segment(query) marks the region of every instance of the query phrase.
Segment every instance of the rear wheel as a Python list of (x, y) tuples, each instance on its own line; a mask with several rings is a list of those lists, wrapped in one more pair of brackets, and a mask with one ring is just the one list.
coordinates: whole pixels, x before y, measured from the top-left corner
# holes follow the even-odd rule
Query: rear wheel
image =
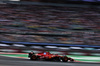
[(30, 60), (36, 60), (37, 58), (37, 56), (36, 55), (32, 55), (32, 57), (30, 57)]

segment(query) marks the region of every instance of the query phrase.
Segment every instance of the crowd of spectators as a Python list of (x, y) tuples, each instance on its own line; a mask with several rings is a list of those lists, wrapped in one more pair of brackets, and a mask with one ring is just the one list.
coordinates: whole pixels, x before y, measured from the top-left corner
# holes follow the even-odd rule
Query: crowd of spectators
[(0, 32), (10, 32), (19, 33), (17, 32), (24, 33), (29, 33), (52, 34), (66, 34), (64, 35), (70, 34), (70, 36), (69, 37), (63, 36), (49, 36), (37, 35), (26, 35), (8, 34), (0, 34), (0, 41), (14, 41), (25, 42), (23, 41), (32, 42), (42, 42), (57, 43), (80, 44), (88, 44), (99, 45), (100, 43), (100, 32), (99, 34), (100, 28), (100, 9), (98, 8), (79, 7), (69, 7), (59, 6), (41, 5), (27, 5), (9, 4), (0, 4)]

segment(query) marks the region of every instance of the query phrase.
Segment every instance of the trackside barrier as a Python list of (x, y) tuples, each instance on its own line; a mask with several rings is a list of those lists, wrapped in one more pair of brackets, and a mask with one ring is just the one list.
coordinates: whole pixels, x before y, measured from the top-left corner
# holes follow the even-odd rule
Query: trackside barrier
[(22, 51), (23, 50), (13, 49), (0, 49), (0, 52), (4, 52), (11, 53), (21, 53)]
[[(100, 56), (100, 53), (93, 53), (81, 52), (68, 52), (56, 51), (48, 51), (53, 54), (66, 55), (76, 55), (89, 56)], [(0, 49), (0, 52), (11, 53), (28, 53), (32, 51), (35, 53), (38, 53), (43, 52), (45, 51), (39, 50), (24, 50), (12, 49)]]

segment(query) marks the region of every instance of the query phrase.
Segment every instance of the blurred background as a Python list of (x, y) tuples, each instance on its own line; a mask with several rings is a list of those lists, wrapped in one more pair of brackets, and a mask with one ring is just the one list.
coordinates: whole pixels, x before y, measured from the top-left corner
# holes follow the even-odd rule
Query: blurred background
[(84, 56), (99, 57), (100, 59), (100, 4), (100, 0), (0, 0), (0, 52), (3, 53), (28, 53), (33, 50), (35, 52), (50, 51), (51, 53), (68, 55), (75, 58), (74, 56)]

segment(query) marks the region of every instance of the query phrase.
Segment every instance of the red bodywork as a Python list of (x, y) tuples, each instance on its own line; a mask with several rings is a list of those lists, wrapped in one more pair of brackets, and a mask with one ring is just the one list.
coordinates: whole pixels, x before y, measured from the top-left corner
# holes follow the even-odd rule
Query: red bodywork
[(63, 57), (57, 54), (52, 54), (48, 52), (44, 52), (42, 53), (38, 53), (35, 55), (40, 56), (40, 58), (50, 59), (54, 57)]
[(34, 54), (30, 57), (30, 59), (35, 60), (39, 59), (37, 60), (43, 59), (44, 60), (48, 60), (61, 61), (65, 62), (69, 61), (73, 61), (75, 60), (71, 58), (66, 56), (62, 56), (57, 54), (52, 54), (48, 52), (44, 52), (40, 53)]

